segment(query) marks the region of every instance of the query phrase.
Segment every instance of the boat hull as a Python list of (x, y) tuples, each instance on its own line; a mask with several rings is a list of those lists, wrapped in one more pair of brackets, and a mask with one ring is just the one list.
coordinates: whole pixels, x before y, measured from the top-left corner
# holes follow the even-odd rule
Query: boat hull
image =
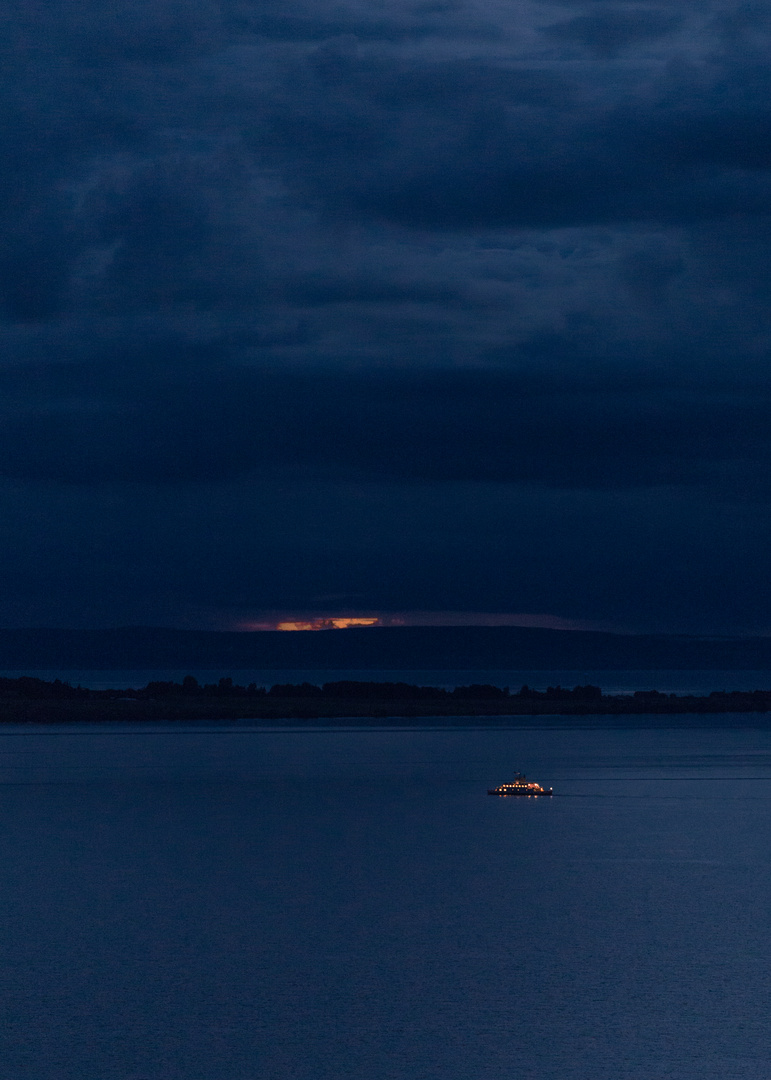
[(496, 796), (502, 798), (528, 798), (551, 797), (554, 792), (550, 789), (538, 791), (500, 791), (493, 789), (488, 789), (488, 795)]

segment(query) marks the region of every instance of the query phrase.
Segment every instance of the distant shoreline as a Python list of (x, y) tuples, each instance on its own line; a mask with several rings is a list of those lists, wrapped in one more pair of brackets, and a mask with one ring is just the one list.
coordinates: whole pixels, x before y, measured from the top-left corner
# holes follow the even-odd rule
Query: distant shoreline
[(16, 673), (27, 671), (121, 670), (218, 671), (224, 675), (238, 671), (345, 671), (390, 672), (421, 672), (433, 670), (496, 670), (600, 672), (614, 670), (771, 671), (771, 637), (709, 638), (667, 634), (634, 634), (508, 626), (401, 626), (312, 631), (200, 631), (158, 627), (130, 627), (106, 629), (0, 629), (0, 670)]
[(663, 718), (679, 717), (678, 726), (730, 714), (753, 715), (755, 727), (771, 724), (771, 690), (715, 692), (705, 695), (678, 695), (646, 690), (624, 695), (606, 694), (597, 686), (551, 687), (541, 692), (525, 686), (516, 691), (484, 684), (457, 687), (453, 690), (407, 684), (350, 681), (324, 684), (277, 684), (271, 687), (233, 685), (232, 679), (222, 678), (219, 683), (202, 686), (190, 675), (182, 683), (158, 682), (139, 689), (95, 690), (23, 676), (17, 679), (0, 678), (0, 723), (60, 723), (258, 721), (271, 725), (310, 721), (382, 723), (389, 720), (472, 719), (491, 725), (549, 717), (572, 718), (579, 724), (584, 717), (609, 726), (621, 726), (624, 720), (643, 717), (660, 727)]

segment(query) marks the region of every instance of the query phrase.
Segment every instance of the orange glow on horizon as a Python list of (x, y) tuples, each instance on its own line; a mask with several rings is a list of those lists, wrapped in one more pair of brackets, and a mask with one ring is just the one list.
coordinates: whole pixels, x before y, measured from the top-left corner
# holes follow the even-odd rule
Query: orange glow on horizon
[(295, 613), (278, 612), (266, 613), (260, 618), (240, 621), (233, 629), (244, 631), (313, 631), (355, 628), (386, 627), (475, 626), (484, 627), (507, 626), (532, 627), (572, 630), (609, 630), (618, 629), (585, 620), (572, 619), (550, 614), (437, 611), (416, 611), (359, 615), (317, 614), (305, 612)]
[(319, 617), (308, 620), (295, 620), (278, 622), (275, 628), (280, 631), (309, 631), (329, 629), (344, 629), (354, 627), (366, 627), (378, 625), (380, 621), (377, 617)]

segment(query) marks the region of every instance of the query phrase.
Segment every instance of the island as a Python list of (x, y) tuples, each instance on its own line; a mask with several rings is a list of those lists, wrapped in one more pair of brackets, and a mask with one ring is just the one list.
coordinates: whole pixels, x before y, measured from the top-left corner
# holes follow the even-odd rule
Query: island
[(156, 722), (245, 721), (274, 725), (320, 722), (328, 724), (371, 724), (424, 722), (431, 718), (444, 723), (507, 724), (561, 719), (572, 724), (642, 724), (656, 726), (722, 724), (717, 718), (726, 714), (741, 716), (741, 726), (767, 726), (771, 724), (771, 690), (715, 691), (705, 695), (681, 695), (645, 689), (626, 694), (605, 694), (599, 686), (551, 687), (541, 691), (525, 685), (517, 690), (486, 684), (463, 685), (452, 688), (414, 685), (402, 682), (341, 681), (313, 684), (240, 685), (228, 676), (210, 684), (201, 684), (190, 674), (180, 682), (151, 682), (139, 689), (93, 689), (57, 680), (47, 681), (31, 676), (0, 678), (0, 723), (70, 723), (126, 721)]

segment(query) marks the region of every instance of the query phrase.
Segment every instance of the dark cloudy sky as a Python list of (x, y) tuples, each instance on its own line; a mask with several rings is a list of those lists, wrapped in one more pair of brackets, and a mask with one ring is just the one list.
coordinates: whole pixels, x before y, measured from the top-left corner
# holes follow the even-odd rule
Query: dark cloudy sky
[(771, 632), (769, 609), (771, 135), (770, 6), (750, 0), (520, 2), (505, 0), (6, 0), (2, 14), (0, 301), (2, 424), (0, 428), (0, 625), (238, 625), (266, 614), (451, 612), (536, 613), (609, 628)]

